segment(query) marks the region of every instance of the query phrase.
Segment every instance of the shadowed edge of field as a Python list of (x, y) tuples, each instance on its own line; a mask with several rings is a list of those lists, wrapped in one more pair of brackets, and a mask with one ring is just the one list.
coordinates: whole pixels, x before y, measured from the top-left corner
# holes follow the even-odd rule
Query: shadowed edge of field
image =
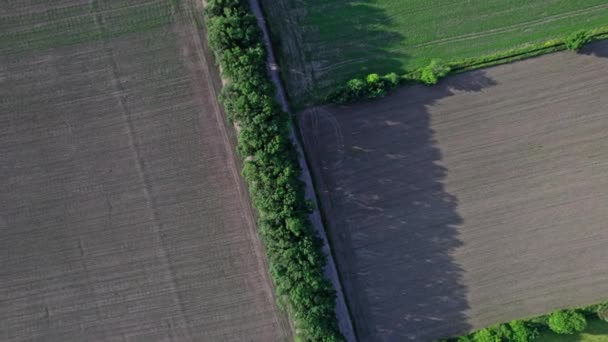
[[(326, 94), (328, 89), (344, 83), (352, 77), (346, 77), (339, 71), (344, 68), (357, 70), (358, 77), (363, 77), (370, 72), (397, 71), (402, 70), (402, 63), (407, 55), (386, 49), (386, 42), (402, 42), (406, 38), (400, 33), (380, 28), (393, 21), (389, 13), (382, 9), (363, 2), (351, 0), (341, 0), (330, 4), (318, 1), (314, 7), (316, 11), (323, 12), (328, 6), (339, 7), (342, 13), (348, 14), (333, 19), (335, 27), (349, 27), (343, 40), (352, 41), (347, 37), (367, 37), (365, 44), (350, 43), (358, 49), (348, 55), (340, 45), (320, 46), (313, 42), (321, 42), (320, 36), (330, 33), (320, 31), (318, 26), (307, 24), (303, 17), (316, 15), (298, 1), (292, 0), (278, 1), (262, 0), (261, 3), (271, 31), (271, 38), (274, 48), (278, 53), (279, 63), (282, 67), (282, 77), (287, 89), (291, 104), (297, 108)], [(336, 55), (341, 59), (338, 63), (334, 62)]]
[[(480, 70), (450, 78), (433, 87), (415, 86), (400, 90), (383, 100), (351, 106), (329, 106), (309, 109), (299, 116), (299, 124), (315, 177), (334, 250), (359, 339), (363, 341), (392, 341), (415, 340), (425, 341), (459, 334), (472, 329), (465, 313), (469, 308), (466, 289), (462, 282), (462, 270), (452, 257), (453, 251), (462, 245), (456, 229), (463, 222), (457, 210), (459, 200), (445, 190), (443, 182), (448, 171), (441, 163), (442, 155), (436, 144), (427, 107), (457, 92), (475, 92), (497, 84)], [(406, 102), (393, 99), (405, 96), (411, 97)], [(370, 133), (382, 130), (382, 136)]]
[(585, 55), (589, 55), (604, 58), (608, 58), (608, 44), (606, 44), (607, 40), (600, 40), (602, 41), (597, 41), (589, 44), (583, 47), (579, 52), (580, 53)]

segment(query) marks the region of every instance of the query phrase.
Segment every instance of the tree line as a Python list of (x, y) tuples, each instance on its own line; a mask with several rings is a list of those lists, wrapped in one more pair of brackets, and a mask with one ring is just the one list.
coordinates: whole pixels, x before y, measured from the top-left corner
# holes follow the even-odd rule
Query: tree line
[(549, 314), (528, 319), (516, 320), (508, 323), (504, 323), (485, 328), (461, 337), (444, 340), (444, 342), (531, 342), (540, 336), (540, 332), (549, 330), (557, 334), (568, 335), (579, 333), (584, 331), (587, 326), (587, 320), (597, 318), (608, 322), (608, 301), (581, 308), (557, 310)]
[(335, 313), (336, 295), (331, 283), (324, 276), (326, 257), (322, 250), (322, 242), (316, 234), (309, 218), (313, 206), (305, 199), (304, 186), (301, 180), (297, 152), (289, 137), (289, 115), (282, 111), (275, 99), (276, 90), (270, 80), (266, 67), (266, 53), (259, 28), (245, 1), (239, 0), (209, 0), (205, 12), (209, 43), (222, 70), (222, 76), (229, 81), (221, 92), (220, 99), (226, 110), (229, 120), (238, 124), (238, 151), (244, 159), (243, 175), (248, 184), (253, 203), (258, 212), (258, 227), (269, 261), (269, 268), (274, 283), (279, 306), (286, 309), (295, 327), (296, 339), (303, 341), (344, 341), (339, 329)]

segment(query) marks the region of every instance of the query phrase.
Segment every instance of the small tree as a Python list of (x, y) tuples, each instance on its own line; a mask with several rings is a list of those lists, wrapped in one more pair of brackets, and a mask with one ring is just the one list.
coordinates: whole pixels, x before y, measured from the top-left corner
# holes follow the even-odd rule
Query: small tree
[(587, 323), (585, 317), (580, 313), (573, 310), (561, 310), (553, 313), (549, 316), (548, 323), (550, 329), (556, 333), (561, 334), (572, 334), (583, 331), (586, 327)]
[(366, 89), (366, 83), (359, 79), (353, 79), (349, 81), (348, 80), (347, 86), (346, 84), (348, 94), (351, 100), (352, 99), (356, 99), (361, 97), (365, 95)]
[(384, 96), (386, 93), (384, 83), (380, 76), (375, 73), (373, 73), (366, 76), (367, 90), (368, 88), (367, 95), (370, 98), (375, 98)]
[(581, 49), (585, 44), (589, 42), (591, 38), (587, 31), (581, 30), (582, 31), (578, 31), (571, 34), (566, 38), (565, 43), (567, 49), (573, 51), (577, 51)]
[(422, 82), (428, 85), (432, 85), (437, 83), (439, 79), (446, 76), (450, 71), (450, 67), (446, 65), (439, 60), (432, 60), (427, 66), (422, 69), (421, 78), (420, 78)]
[(393, 89), (397, 87), (398, 86), (400, 82), (400, 78), (397, 74), (393, 72), (394, 73), (390, 73), (383, 76), (383, 79), (390, 89)]
[(476, 342), (501, 342), (501, 339), (499, 335), (493, 330), (489, 328), (485, 328), (478, 331), (473, 335), (473, 340)]
[(513, 342), (528, 342), (533, 340), (539, 336), (539, 333), (537, 329), (529, 326), (529, 325), (522, 321), (513, 321), (508, 324), (511, 331), (510, 337)]

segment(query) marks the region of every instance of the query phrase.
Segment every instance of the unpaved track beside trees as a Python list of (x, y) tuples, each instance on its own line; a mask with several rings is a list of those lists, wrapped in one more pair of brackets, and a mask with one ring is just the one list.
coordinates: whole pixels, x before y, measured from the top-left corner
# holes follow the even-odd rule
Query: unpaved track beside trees
[[(356, 338), (349, 311), (344, 295), (341, 283), (322, 220), (319, 211), (313, 183), (304, 153), (292, 127), (290, 133), (290, 138), (298, 153), (300, 168), (301, 166), (302, 180), (305, 185), (305, 196), (314, 204), (315, 208), (309, 217), (313, 227), (317, 234), (323, 241), (323, 251), (327, 258), (327, 264), (325, 268), (325, 275), (330, 281), (336, 292), (336, 315), (340, 329), (347, 342), (356, 342)], [(291, 115), (288, 102), (281, 81), (279, 69), (275, 59), (268, 31), (260, 5), (257, 0), (249, 0), (250, 7), (253, 13), (257, 17), (258, 24), (263, 33), (263, 38), (268, 54), (267, 59), (269, 75), (273, 83), (277, 89), (277, 99), (285, 112)]]
[(318, 107), (306, 111), (298, 117), (328, 223), (338, 265), (359, 339), (367, 341), (427, 341), (510, 320), (545, 313), (561, 307), (573, 307), (605, 300), (608, 296), (608, 133), (608, 42), (600, 42), (584, 50), (582, 54), (561, 53), (450, 77), (434, 87), (416, 86), (403, 88), (383, 100), (358, 105)]
[[(71, 40), (56, 40), (61, 46), (46, 49), (34, 30), (19, 47), (4, 45), (0, 63), (0, 251), (0, 341), (287, 341), (293, 339), (285, 316), (277, 310), (247, 195), (238, 171), (229, 135), (216, 101), (217, 71), (204, 60), (210, 55), (199, 41), (205, 35), (196, 27), (190, 2), (180, 2), (170, 18), (158, 19), (158, 27), (116, 27), (117, 23), (136, 26), (139, 22), (118, 16), (106, 7), (120, 4), (97, 1), (75, 12), (104, 9), (103, 14), (88, 15), (91, 25), (98, 25), (99, 32)], [(68, 37), (79, 32), (64, 32), (65, 26), (42, 25), (48, 29), (59, 28), (56, 32), (39, 33), (46, 37)], [(83, 43), (88, 36), (96, 40)]]

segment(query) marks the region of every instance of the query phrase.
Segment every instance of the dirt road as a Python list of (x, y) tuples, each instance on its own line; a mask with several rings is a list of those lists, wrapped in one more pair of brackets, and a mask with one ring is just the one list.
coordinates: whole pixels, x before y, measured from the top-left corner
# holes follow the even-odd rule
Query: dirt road
[[(314, 210), (310, 217), (313, 226), (318, 235), (324, 242), (323, 250), (326, 255), (328, 260), (325, 272), (326, 277), (330, 280), (336, 292), (336, 314), (340, 330), (348, 342), (355, 342), (356, 338), (352, 324), (350, 314), (345, 300), (341, 283), (330, 248), (322, 219), (318, 210)], [(249, 0), (250, 8), (258, 20), (258, 24), (262, 31), (265, 45), (268, 52), (268, 64), (269, 74), (277, 90), (277, 99), (286, 113), (290, 113), (289, 107), (280, 76), (280, 71), (276, 62), (270, 41), (269, 35), (259, 1), (255, 0)], [(299, 154), (299, 163), (302, 170), (302, 180), (305, 184), (305, 196), (318, 208), (315, 191), (309, 169), (300, 143), (292, 130), (290, 133), (292, 142), (295, 146)]]
[(588, 48), (581, 54), (561, 53), (451, 77), (434, 87), (409, 86), (382, 100), (359, 105), (314, 108), (299, 115), (306, 148), (320, 192), (339, 269), (359, 339), (367, 341), (426, 341), (517, 318), (544, 313), (559, 308), (589, 304), (608, 298), (608, 210), (608, 58), (608, 43), (602, 42)]

